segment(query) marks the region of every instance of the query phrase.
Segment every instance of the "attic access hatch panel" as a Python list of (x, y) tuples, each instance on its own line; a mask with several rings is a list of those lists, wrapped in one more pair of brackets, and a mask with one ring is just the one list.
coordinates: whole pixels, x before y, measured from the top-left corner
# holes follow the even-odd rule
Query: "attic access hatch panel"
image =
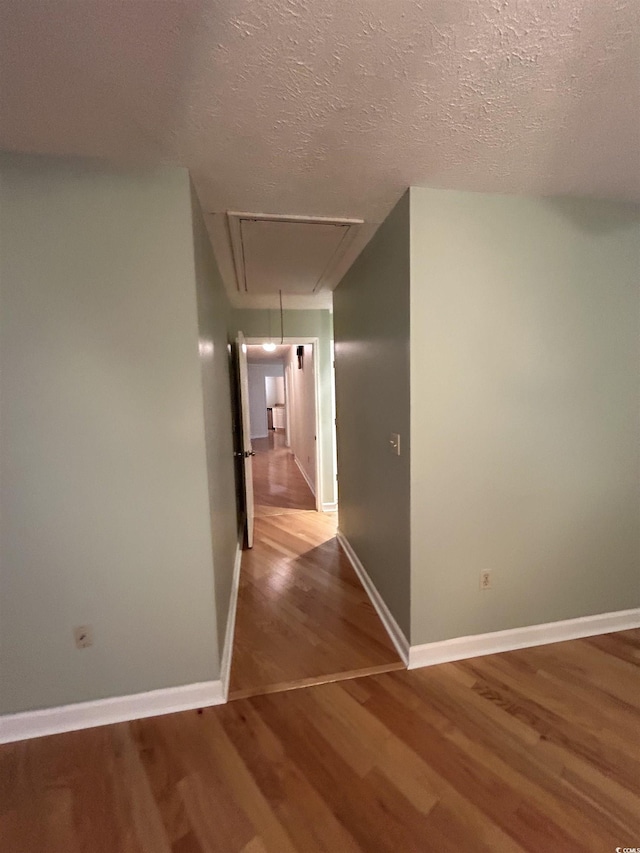
[(315, 218), (229, 213), (228, 217), (238, 290), (253, 295), (282, 293), (311, 295), (322, 289), (333, 288), (339, 283), (332, 280), (332, 275), (361, 224), (362, 220), (335, 220)]

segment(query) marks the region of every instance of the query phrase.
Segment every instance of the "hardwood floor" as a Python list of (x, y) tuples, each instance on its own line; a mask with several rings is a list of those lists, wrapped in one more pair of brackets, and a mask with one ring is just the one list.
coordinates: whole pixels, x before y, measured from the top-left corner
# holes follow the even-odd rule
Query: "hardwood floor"
[[(401, 666), (377, 617), (335, 539), (335, 518), (276, 501), (306, 499), (297, 470), (281, 471), (290, 462), (282, 454), (278, 489), (263, 491), (255, 548), (244, 554), (231, 686), (236, 700), (220, 706), (0, 746), (0, 851), (8, 853), (367, 853), (441, 853), (467, 851), (554, 853), (599, 852), (640, 845), (640, 630), (500, 654), (406, 672)], [(300, 690), (276, 692), (311, 680), (330, 681)]]
[(272, 516), (256, 520), (254, 548), (243, 553), (230, 682), (230, 699), (404, 667), (367, 595), (335, 538), (335, 519), (333, 515), (311, 512)]
[(256, 519), (253, 550), (243, 552), (230, 683), (230, 698), (237, 698), (401, 668), (402, 663), (360, 582), (336, 540), (337, 515), (299, 509), (313, 502), (313, 496), (279, 435), (261, 445), (255, 441), (254, 475), (256, 502)]
[(252, 446), (257, 455), (253, 459), (253, 468), (255, 511), (257, 517), (303, 510), (316, 510), (315, 498), (295, 462), (293, 455), (285, 445), (284, 433), (271, 431), (267, 438), (252, 440)]
[(637, 630), (410, 671), (401, 671), (235, 701), (224, 706), (0, 746), (0, 850), (15, 853), (309, 853), (317, 851), (379, 853), (446, 851), (530, 851), (534, 853), (600, 853), (639, 845), (640, 834), (640, 634)]

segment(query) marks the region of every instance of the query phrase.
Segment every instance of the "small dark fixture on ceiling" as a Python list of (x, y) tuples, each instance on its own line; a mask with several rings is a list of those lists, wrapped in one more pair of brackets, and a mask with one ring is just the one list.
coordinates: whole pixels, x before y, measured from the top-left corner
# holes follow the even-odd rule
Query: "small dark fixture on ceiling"
[(297, 349), (298, 367), (299, 369), (303, 369), (304, 352), (304, 346), (298, 346)]

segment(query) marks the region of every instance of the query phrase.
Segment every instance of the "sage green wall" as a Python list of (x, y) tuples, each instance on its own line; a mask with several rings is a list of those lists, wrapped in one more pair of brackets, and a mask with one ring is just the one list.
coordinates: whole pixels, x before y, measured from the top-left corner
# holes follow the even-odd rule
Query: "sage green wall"
[[(292, 338), (317, 337), (319, 341), (319, 416), (322, 447), (322, 499), (324, 504), (334, 503), (337, 498), (335, 460), (335, 433), (334, 422), (332, 354), (333, 332), (332, 316), (330, 310), (284, 310), (284, 336)], [(234, 340), (238, 331), (242, 331), (247, 338), (269, 336), (269, 311), (256, 309), (234, 309), (231, 314), (231, 321), (229, 327), (229, 337)], [(279, 310), (271, 312), (271, 330), (277, 340), (276, 328), (279, 333)]]
[[(145, 173), (108, 171), (92, 163), (10, 156), (1, 159), (0, 260), (0, 519), (0, 711), (5, 713), (120, 695), (218, 678), (219, 666), (196, 299), (189, 177), (183, 169), (164, 169)], [(74, 646), (72, 628), (83, 623), (94, 627), (94, 647), (79, 652)]]
[[(411, 189), (411, 410), (412, 644), (630, 608), (640, 605), (639, 475), (640, 257), (640, 217), (637, 209), (600, 201), (535, 199), (420, 189)], [(493, 572), (493, 590), (479, 592), (480, 571)]]
[[(407, 192), (384, 222), (334, 292), (334, 313), (339, 490), (339, 525), (401, 628), (408, 638), (410, 625), (410, 488), (409, 285), (410, 281), (409, 236), (409, 196)], [(392, 455), (389, 442), (391, 432), (401, 435), (401, 457)]]
[(233, 574), (238, 543), (238, 527), (232, 423), (230, 377), (230, 351), (227, 338), (227, 330), (231, 309), (208, 235), (201, 207), (194, 189), (192, 187), (192, 212), (194, 236), (194, 250), (199, 329), (199, 353), (201, 366), (212, 544), (217, 618), (218, 648), (223, 649), (230, 605)]

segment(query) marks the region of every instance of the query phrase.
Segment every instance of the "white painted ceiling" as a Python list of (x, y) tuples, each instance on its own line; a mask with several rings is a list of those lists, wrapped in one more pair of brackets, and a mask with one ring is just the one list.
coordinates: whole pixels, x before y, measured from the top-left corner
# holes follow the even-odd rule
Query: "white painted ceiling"
[[(0, 0), (0, 148), (180, 164), (190, 168), (204, 209), (212, 214), (233, 210), (261, 213), (360, 218), (375, 228), (408, 185), (533, 194), (583, 194), (640, 201), (640, 0), (291, 0), (32, 0)], [(226, 280), (234, 276), (222, 217), (210, 216), (210, 229)], [(252, 304), (274, 304), (264, 295)]]

